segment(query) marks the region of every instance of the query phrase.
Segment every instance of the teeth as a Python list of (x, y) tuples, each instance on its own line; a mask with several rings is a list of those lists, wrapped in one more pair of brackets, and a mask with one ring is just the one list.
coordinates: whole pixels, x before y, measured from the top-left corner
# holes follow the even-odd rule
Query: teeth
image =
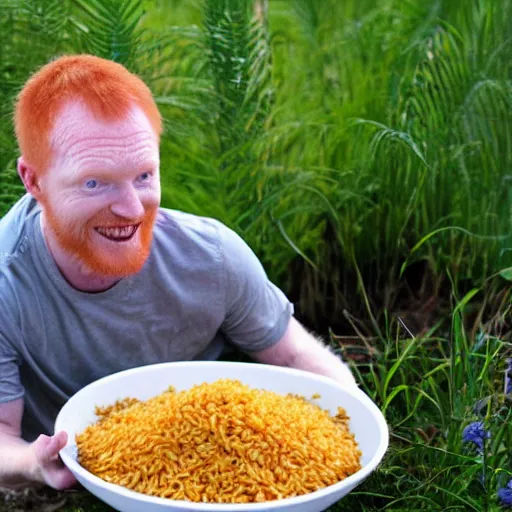
[(117, 227), (98, 227), (97, 230), (102, 234), (109, 237), (114, 238), (125, 238), (130, 237), (134, 233), (137, 228), (136, 224), (131, 226)]

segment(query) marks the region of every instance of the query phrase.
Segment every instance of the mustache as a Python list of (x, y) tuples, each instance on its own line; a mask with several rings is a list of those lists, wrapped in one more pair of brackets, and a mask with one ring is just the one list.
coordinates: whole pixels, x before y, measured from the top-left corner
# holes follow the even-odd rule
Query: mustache
[(124, 227), (130, 225), (141, 224), (150, 217), (150, 212), (146, 211), (144, 215), (140, 217), (134, 218), (121, 217), (111, 213), (112, 212), (101, 212), (88, 221), (87, 225), (91, 227)]
[(129, 225), (137, 225), (142, 232), (154, 223), (157, 215), (158, 205), (153, 206), (147, 205), (143, 214), (139, 216), (131, 218), (117, 215), (108, 209), (101, 210), (88, 219), (80, 218), (76, 218), (73, 213), (67, 212), (55, 212), (52, 205), (41, 199), (41, 206), (50, 220), (50, 229), (58, 236), (62, 238), (67, 238), (72, 237), (76, 240), (80, 239), (84, 243), (88, 243), (91, 238), (91, 231), (98, 227), (125, 227)]
[(120, 223), (107, 223), (95, 225), (92, 227), (98, 228), (96, 227), (107, 228), (122, 228), (132, 226), (138, 226), (143, 223), (142, 219), (140, 222), (132, 222), (126, 223), (128, 222)]

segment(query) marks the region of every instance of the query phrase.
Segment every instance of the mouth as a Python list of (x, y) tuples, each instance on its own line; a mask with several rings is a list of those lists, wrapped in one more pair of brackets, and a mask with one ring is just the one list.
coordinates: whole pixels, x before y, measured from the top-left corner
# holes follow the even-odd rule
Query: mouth
[(105, 227), (96, 227), (95, 230), (101, 235), (105, 238), (111, 241), (116, 242), (125, 242), (131, 240), (134, 236), (138, 229), (141, 223), (136, 224), (128, 225), (125, 226)]

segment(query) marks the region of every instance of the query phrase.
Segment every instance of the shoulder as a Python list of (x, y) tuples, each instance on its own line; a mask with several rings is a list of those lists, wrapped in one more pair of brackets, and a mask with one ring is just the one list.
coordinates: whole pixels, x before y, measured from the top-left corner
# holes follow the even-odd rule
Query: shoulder
[(219, 226), (222, 226), (222, 223), (212, 218), (204, 217), (176, 210), (164, 208), (159, 208), (155, 226), (157, 229), (161, 229), (165, 234), (175, 236), (182, 236), (199, 241), (216, 242), (218, 235)]
[(15, 258), (24, 252), (28, 243), (27, 230), (27, 224), (30, 218), (40, 211), (40, 207), (33, 197), (29, 194), (25, 194), (7, 213), (0, 221), (0, 271), (5, 271)]
[(14, 338), (10, 341), (14, 342), (15, 336), (11, 335), (21, 324), (21, 311), (19, 291), (16, 281), (13, 277), (11, 270), (6, 266), (0, 265), (0, 303), (2, 306), (0, 309), (0, 343), (5, 340), (8, 333), (10, 338)]
[(175, 210), (160, 208), (155, 226), (153, 250), (153, 259), (163, 261), (184, 272), (198, 272), (202, 274), (209, 271), (220, 272), (222, 281), (238, 283), (245, 279), (251, 279), (257, 276), (264, 277), (264, 271), (258, 258), (246, 242), (233, 230), (220, 221), (212, 218), (198, 216)]
[(157, 246), (164, 244), (168, 249), (188, 251), (193, 251), (197, 254), (203, 254), (208, 253), (217, 259), (224, 259), (226, 252), (236, 251), (236, 246), (244, 243), (236, 233), (219, 220), (212, 218), (199, 216), (175, 210), (160, 208), (155, 225), (155, 239)]
[(31, 254), (34, 242), (30, 226), (40, 211), (40, 206), (31, 195), (25, 194), (7, 213), (0, 221), (0, 302), (2, 306), (0, 313), (0, 323), (4, 323), (7, 316), (12, 316), (12, 320), (19, 320), (21, 308), (20, 304), (22, 296), (27, 294), (33, 284), (29, 281), (34, 272), (34, 261)]

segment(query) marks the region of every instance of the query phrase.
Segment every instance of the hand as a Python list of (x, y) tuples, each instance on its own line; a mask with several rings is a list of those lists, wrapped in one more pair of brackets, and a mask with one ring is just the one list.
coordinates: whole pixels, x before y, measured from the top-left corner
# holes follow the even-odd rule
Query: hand
[(64, 448), (67, 442), (67, 434), (62, 431), (50, 437), (45, 435), (41, 435), (31, 444), (30, 449), (34, 457), (34, 467), (33, 472), (35, 480), (58, 490), (69, 488), (76, 484), (76, 479), (69, 469), (63, 464), (59, 457), (59, 451)]

